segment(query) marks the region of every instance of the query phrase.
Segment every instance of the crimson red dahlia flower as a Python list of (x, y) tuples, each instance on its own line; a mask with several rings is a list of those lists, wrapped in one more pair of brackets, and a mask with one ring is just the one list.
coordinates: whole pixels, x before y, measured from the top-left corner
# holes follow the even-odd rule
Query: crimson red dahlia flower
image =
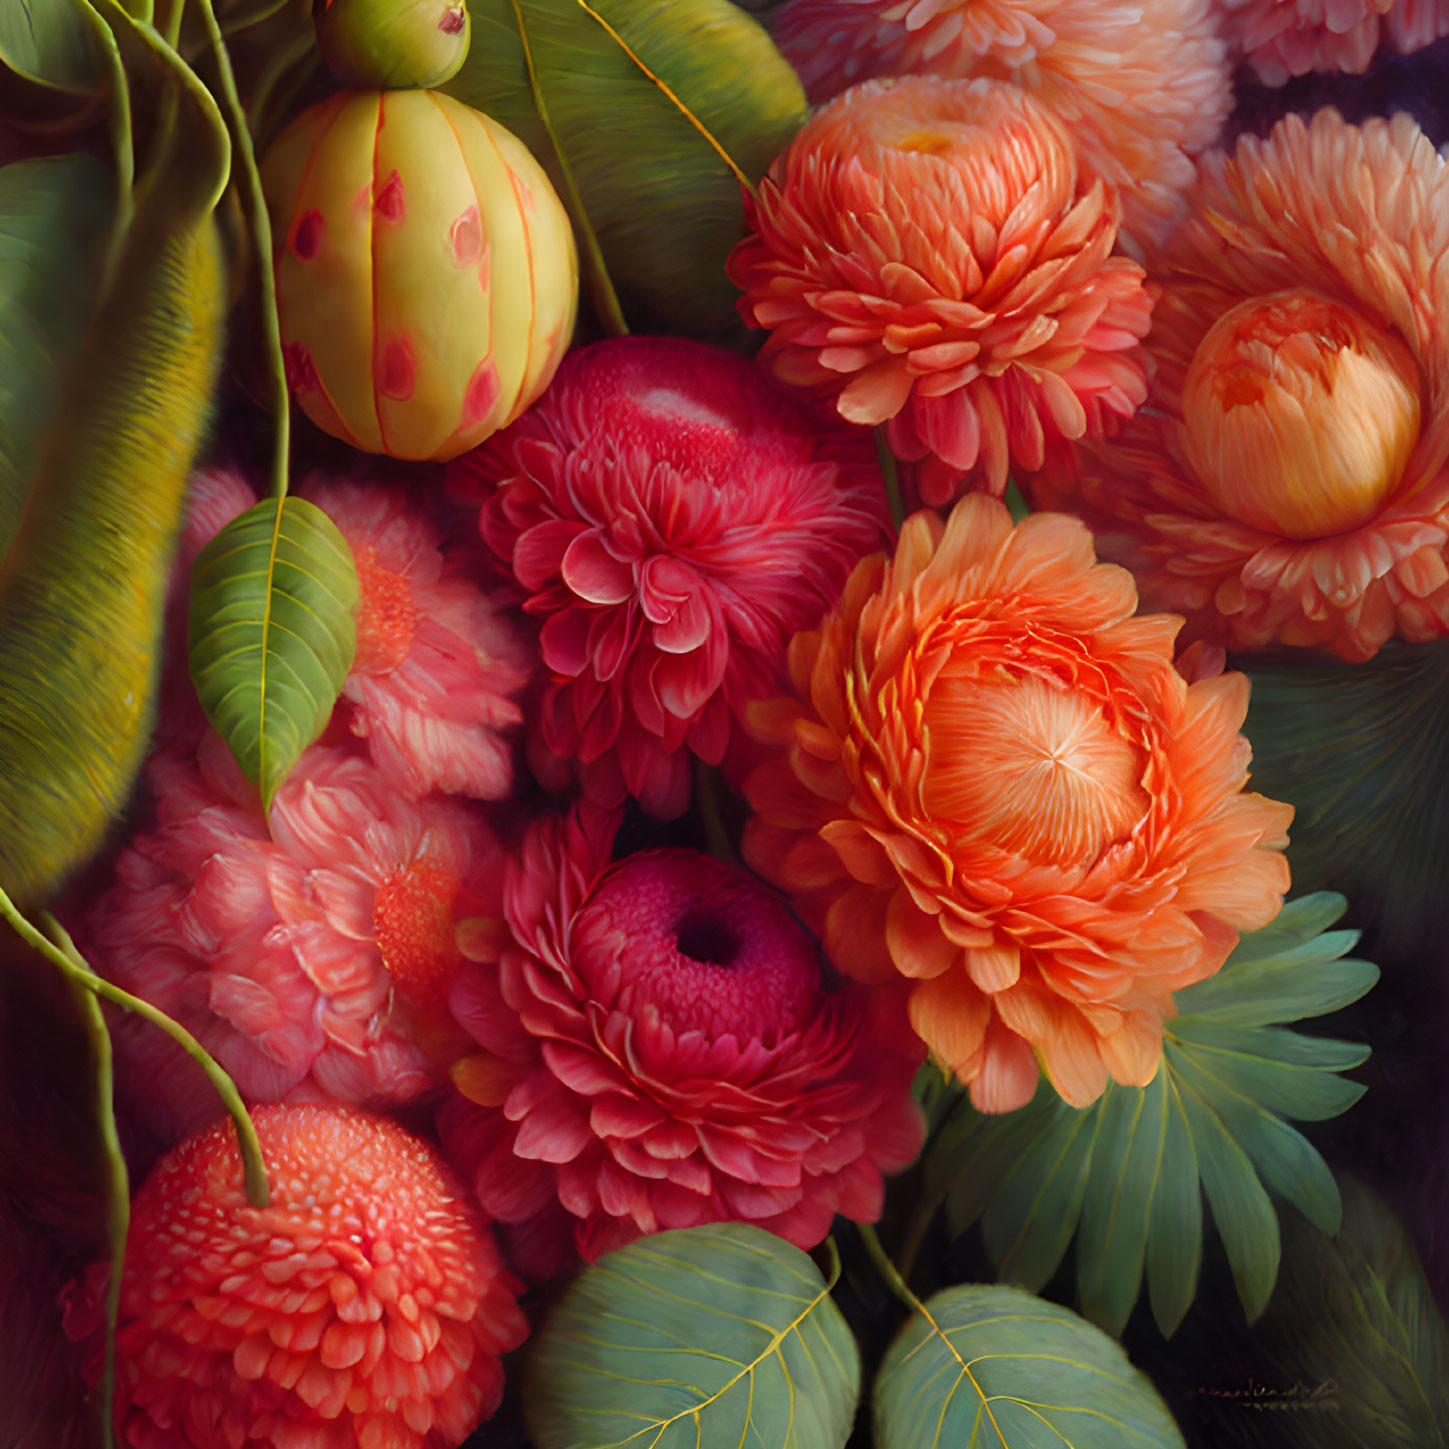
[(517, 422), (451, 466), (453, 491), (481, 503), (480, 532), (524, 591), (526, 611), (542, 619), (542, 648), (548, 679), (540, 716), (543, 743), (552, 754), (579, 763), (585, 792), (603, 806), (632, 795), (660, 819), (680, 815), (689, 801), (689, 751), (712, 764), (723, 759), (735, 721), (751, 700), (774, 692), (790, 636), (820, 620), (857, 559), (882, 544), (888, 527), (883, 487), (869, 435), (855, 436), (788, 397), (739, 357), (681, 339), (631, 337), (602, 342), (569, 354), (542, 400)]
[(722, 1220), (749, 1220), (805, 1248), (823, 1240), (837, 1211), (861, 1221), (879, 1216), (884, 1174), (906, 1167), (921, 1147), (922, 1122), (909, 1088), (922, 1055), (896, 991), (823, 984), (819, 949), (779, 895), (746, 871), (687, 850), (654, 850), (608, 863), (614, 821), (585, 805), (570, 818), (536, 824), (506, 874), (507, 938), (462, 969), (452, 1000), (454, 1012), (485, 1050), (454, 1069), (460, 1091), (442, 1110), (443, 1139), (496, 1221), (530, 1225), (533, 1270), (555, 1267), (539, 1244), (556, 1232), (590, 1259), (643, 1233)]
[(453, 1449), (496, 1409), (504, 1387), (499, 1355), (520, 1345), (528, 1331), (515, 1299), (519, 1285), (502, 1270), (496, 1247), (464, 1190), (433, 1149), (385, 1119), (330, 1106), (258, 1108), (252, 1116), (268, 1167), (272, 1203), (262, 1210), (247, 1203), (233, 1127), (223, 1121), (183, 1144), (152, 1171), (133, 1203), (117, 1340), (116, 1428), (129, 1449), (240, 1449), (247, 1445), (294, 1449)]

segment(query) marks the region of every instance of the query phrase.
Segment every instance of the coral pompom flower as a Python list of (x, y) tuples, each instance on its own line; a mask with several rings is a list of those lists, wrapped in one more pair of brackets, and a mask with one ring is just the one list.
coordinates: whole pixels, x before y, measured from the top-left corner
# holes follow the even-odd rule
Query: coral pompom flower
[(506, 796), (512, 784), (511, 730), (523, 721), (516, 697), (532, 673), (526, 651), (479, 582), (465, 555), (440, 549), (440, 533), (421, 506), (394, 489), (330, 479), (314, 473), (300, 491), (332, 519), (352, 549), (360, 583), (356, 656), (342, 692), (343, 711), (354, 734), (366, 738), (371, 757), (397, 786), (415, 797), (434, 790), (491, 800)]
[(1243, 791), (1250, 749), (1238, 732), (1247, 708), (1247, 679), (1231, 673), (1187, 685), (1171, 662), (1177, 617), (1133, 615), (1137, 595), (1125, 570), (1095, 563), (1087, 528), (1064, 515), (1035, 514), (1014, 528), (1005, 505), (978, 494), (958, 502), (947, 523), (924, 511), (906, 521), (893, 561), (877, 557), (858, 566), (838, 610), (790, 649), (795, 696), (761, 705), (752, 719), (783, 753), (750, 775), (746, 859), (766, 877), (789, 889), (837, 968), (867, 980), (911, 979), (910, 1018), (939, 1061), (958, 1075), (982, 1110), (1009, 1111), (1030, 1099), (1041, 1067), (1068, 1103), (1087, 1106), (1114, 1080), (1144, 1086), (1157, 1070), (1172, 992), (1217, 972), (1242, 931), (1257, 929), (1276, 917), (1290, 877), (1282, 852), (1292, 808)]
[(1421, 642), (1449, 633), (1449, 270), (1430, 261), (1449, 250), (1449, 167), (1407, 116), (1355, 126), (1326, 110), (1307, 124), (1293, 116), (1278, 124), (1267, 139), (1243, 138), (1233, 156), (1205, 160), (1193, 217), (1178, 233), (1155, 275), (1163, 289), (1149, 346), (1157, 365), (1149, 404), (1109, 448), (1081, 450), (1078, 477), (1029, 483), (1037, 503), (1084, 513), (1109, 552), (1136, 572), (1146, 603), (1188, 615), (1187, 635), (1238, 650), (1276, 643), (1321, 646), (1351, 660), (1367, 660), (1393, 634)]
[(1003, 82), (910, 77), (858, 85), (818, 112), (774, 164), (747, 208), (753, 234), (737, 245), (728, 263), (746, 321), (771, 331), (760, 356), (780, 377), (833, 395), (840, 415), (858, 424), (887, 424), (892, 451), (914, 464), (923, 501), (947, 502), (964, 482), (1001, 494), (1011, 465), (1034, 469), (1070, 450), (1072, 442), (1130, 416), (1147, 392), (1139, 343), (1150, 325), (1151, 301), (1139, 266), (1113, 253), (1117, 227), (1116, 202), (1101, 182), (1085, 183), (1063, 124), (1015, 87)]
[(117, 1341), (116, 1432), (128, 1449), (234, 1449), (241, 1445), (316, 1446), (320, 1449), (455, 1449), (498, 1405), (504, 1384), (498, 1356), (523, 1342), (528, 1327), (514, 1300), (519, 1285), (502, 1270), (496, 1248), (475, 1207), (436, 1151), (385, 1119), (330, 1106), (258, 1108), (252, 1115), (268, 1169), (271, 1203), (264, 1209), (248, 1204), (233, 1126), (224, 1121), (186, 1142), (154, 1168), (132, 1205)]
[(613, 822), (586, 805), (571, 818), (535, 825), (506, 878), (507, 935), (496, 960), (466, 966), (453, 993), (453, 1010), (486, 1049), (454, 1070), (461, 1094), (445, 1106), (444, 1143), (473, 1179), (485, 1210), (498, 1221), (527, 1224), (536, 1243), (561, 1226), (562, 1246), (592, 1258), (641, 1234), (723, 1220), (749, 1220), (807, 1249), (823, 1239), (836, 1212), (871, 1222), (880, 1214), (884, 1173), (905, 1168), (921, 1148), (922, 1121), (909, 1089), (923, 1053), (910, 1030), (898, 992), (823, 987), (818, 947), (779, 895), (747, 872), (690, 850), (655, 850), (608, 863)]
[(727, 749), (735, 715), (778, 684), (788, 639), (833, 604), (853, 563), (883, 541), (888, 527), (883, 484), (871, 441), (809, 412), (740, 357), (680, 339), (623, 337), (570, 353), (545, 397), (514, 425), (451, 467), (453, 491), (481, 503), (481, 535), (525, 592), (524, 609), (542, 620), (542, 652), (548, 675), (540, 716), (543, 743), (555, 756), (581, 764), (584, 789), (604, 806), (632, 795), (657, 817), (678, 816), (689, 802), (689, 752), (717, 764)]
[(865, 79), (913, 74), (1008, 80), (1037, 99), (1069, 128), (1085, 167), (1122, 193), (1124, 231), (1144, 246), (1160, 241), (1182, 213), (1183, 193), (1194, 177), (1190, 157), (1216, 142), (1231, 107), (1230, 71), (1210, 0), (1142, 0), (1129, 6), (1118, 0), (787, 0), (770, 18), (771, 29), (817, 105)]
[[(198, 752), (168, 751), (154, 757), (146, 771), (157, 809), (155, 827), (135, 837), (117, 860), (114, 883), (78, 925), (95, 969), (185, 1024), (229, 1071), (248, 1100), (319, 1099), (355, 1103), (407, 1101), (436, 1084), (465, 1045), (445, 1003), (460, 959), (455, 922), (497, 907), (501, 849), (474, 806), (454, 799), (410, 801), (365, 758), (322, 744), (307, 751), (273, 800), (269, 820), (220, 739), (208, 733)], [(173, 1141), (218, 1110), (191, 1061), (145, 1023), (126, 1019), (117, 1048), (132, 1080), (146, 1084), (137, 1108)]]
[(1261, 81), (1270, 86), (1283, 85), (1289, 78), (1316, 71), (1363, 73), (1382, 44), (1403, 54), (1425, 46), (1449, 32), (1449, 4), (1444, 0), (1216, 0), (1222, 32), (1234, 56), (1245, 58)]

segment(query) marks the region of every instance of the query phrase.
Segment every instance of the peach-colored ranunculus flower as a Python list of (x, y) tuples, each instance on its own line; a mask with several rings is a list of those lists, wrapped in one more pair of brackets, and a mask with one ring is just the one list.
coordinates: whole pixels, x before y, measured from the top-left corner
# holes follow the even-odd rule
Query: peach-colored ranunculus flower
[(1030, 1099), (1041, 1067), (1067, 1102), (1088, 1106), (1112, 1079), (1143, 1086), (1156, 1074), (1172, 992), (1217, 972), (1239, 937), (1275, 918), (1290, 879), (1283, 851), (1292, 807), (1243, 791), (1251, 751), (1241, 735), (1249, 684), (1234, 672), (1188, 685), (1171, 662), (1177, 617), (1135, 614), (1136, 592), (1125, 570), (1095, 562), (1087, 528), (1064, 515), (1033, 515), (1014, 528), (1005, 505), (975, 494), (957, 503), (947, 523), (927, 511), (908, 519), (892, 561), (878, 555), (859, 564), (836, 611), (791, 646), (793, 696), (760, 704), (751, 722), (782, 751), (746, 782), (754, 814), (745, 837), (746, 858), (761, 874), (789, 889), (835, 966), (864, 980), (912, 979), (911, 1020), (938, 1060), (966, 1082), (979, 1109), (1009, 1111)]
[(1241, 650), (1273, 644), (1320, 646), (1351, 660), (1367, 660), (1393, 635), (1421, 643), (1449, 632), (1449, 266), (1449, 166), (1407, 116), (1350, 125), (1334, 111), (1321, 111), (1310, 122), (1289, 116), (1264, 140), (1244, 137), (1233, 155), (1206, 159), (1192, 213), (1153, 274), (1162, 287), (1148, 348), (1156, 368), (1148, 402), (1110, 447), (1078, 449), (1073, 472), (1025, 481), (1035, 504), (1080, 512), (1093, 525), (1102, 552), (1134, 570), (1146, 605), (1187, 615), (1186, 636)]
[(1184, 190), (1193, 180), (1192, 155), (1216, 143), (1231, 106), (1230, 69), (1208, 0), (924, 0), (786, 0), (769, 21), (783, 52), (798, 70), (813, 103), (821, 103), (860, 81), (881, 76), (927, 74), (956, 79), (1001, 78), (1029, 93), (1068, 126), (1086, 169), (1122, 193), (1124, 230), (1145, 247), (1163, 239), (1182, 212)]
[(1026, 94), (1005, 82), (907, 77), (858, 85), (821, 110), (776, 161), (747, 207), (752, 234), (737, 246), (728, 263), (746, 321), (770, 331), (760, 357), (780, 378), (835, 396), (838, 413), (853, 423), (887, 426), (892, 451), (912, 465), (922, 501), (940, 505), (966, 486), (1002, 493), (1011, 466), (1034, 468), (1069, 453), (1074, 440), (1105, 432), (1131, 415), (1147, 393), (1139, 342), (1150, 326), (1151, 299), (1137, 264), (1116, 254), (1117, 201), (1107, 186), (1083, 178), (1066, 127)]

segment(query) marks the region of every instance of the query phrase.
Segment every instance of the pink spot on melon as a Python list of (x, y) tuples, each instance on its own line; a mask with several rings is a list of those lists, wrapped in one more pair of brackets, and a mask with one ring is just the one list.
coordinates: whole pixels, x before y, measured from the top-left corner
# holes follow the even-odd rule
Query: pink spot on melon
[(461, 426), (467, 430), (485, 419), (492, 410), (498, 399), (501, 387), (496, 366), (490, 356), (484, 359), (476, 368), (470, 380), (464, 397)]
[(524, 211), (531, 215), (535, 213), (536, 207), (535, 195), (532, 189), (515, 174), (514, 183)]
[(298, 218), (293, 228), (290, 240), (290, 249), (299, 260), (308, 261), (314, 258), (320, 249), (324, 230), (324, 219), (319, 210), (311, 209)]
[(491, 275), (491, 267), (490, 263), (491, 251), (485, 243), (478, 267), (478, 279), (481, 287), (485, 293), (489, 290)]
[(294, 342), (286, 345), (283, 350), (285, 378), (290, 392), (297, 393), (320, 390), (320, 382), (308, 348), (302, 342)]
[(457, 267), (466, 267), (476, 262), (483, 248), (482, 226), (478, 208), (473, 206), (464, 211), (454, 222), (450, 232), (454, 263)]
[(400, 222), (405, 218), (405, 201), (403, 189), (398, 173), (395, 169), (376, 196), (375, 211), (389, 221)]
[(463, 30), (466, 20), (466, 14), (463, 7), (459, 6), (446, 11), (438, 23), (438, 29), (447, 34), (458, 34)]
[(369, 206), (371, 198), (371, 183), (369, 182), (361, 187), (353, 198), (352, 207), (363, 210)]
[(375, 361), (374, 374), (377, 389), (384, 396), (397, 401), (405, 401), (412, 396), (415, 384), (415, 360), (410, 342), (405, 338), (396, 338), (386, 344)]

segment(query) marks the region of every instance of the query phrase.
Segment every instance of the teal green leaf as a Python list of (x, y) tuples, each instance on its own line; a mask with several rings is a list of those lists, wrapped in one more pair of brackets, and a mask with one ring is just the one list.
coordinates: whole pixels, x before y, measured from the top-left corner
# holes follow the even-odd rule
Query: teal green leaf
[(606, 1256), (582, 1272), (535, 1339), (526, 1365), (524, 1412), (536, 1449), (740, 1449), (841, 1449), (849, 1435), (859, 1394), (859, 1352), (829, 1292), (839, 1267), (828, 1284), (807, 1254), (749, 1224), (727, 1223), (655, 1234)]
[[(590, 269), (593, 238), (626, 315), (636, 327), (668, 323), (669, 330), (713, 335), (734, 322), (737, 292), (722, 270), (727, 254), (745, 230), (741, 183), (692, 118), (754, 184), (803, 123), (807, 106), (798, 78), (758, 22), (727, 0), (677, 0), (667, 5), (637, 5), (625, 0), (590, 0), (596, 17), (576, 0), (470, 0), (474, 39), (465, 67), (442, 89), (512, 129), (548, 167), (576, 223), (586, 269)], [(595, 295), (608, 287), (592, 266)]]
[(1283, 1262), (1274, 1301), (1254, 1334), (1266, 1361), (1258, 1379), (1283, 1393), (1287, 1412), (1274, 1413), (1271, 1440), (1257, 1421), (1269, 1416), (1233, 1412), (1227, 1403), (1219, 1417), (1234, 1442), (1286, 1449), (1445, 1449), (1449, 1444), (1449, 1336), (1408, 1234), (1388, 1207), (1364, 1185), (1346, 1177), (1341, 1183), (1343, 1214), (1340, 1232), (1332, 1237), (1296, 1215), (1285, 1223)]
[(100, 266), (115, 207), (115, 186), (110, 172), (90, 155), (79, 154), (18, 163), (0, 169), (0, 558), (13, 539), (45, 433), (62, 407), (64, 378), (73, 360), (98, 290)]
[(102, 74), (103, 58), (93, 20), (81, 0), (5, 0), (0, 6), (0, 64), (24, 79), (44, 86), (82, 92), (98, 83)]
[(322, 511), (304, 500), (293, 497), (264, 501), (233, 520), (200, 553), (193, 568), (189, 620), (189, 654), (192, 679), (205, 712), (261, 795), (265, 809), (301, 754), (323, 731), (353, 660), (356, 643), (355, 611), (359, 592), (355, 563), (345, 539)]
[(926, 1193), (946, 1200), (951, 1228), (958, 1233), (980, 1218), (985, 1244), (1001, 1278), (1037, 1292), (1051, 1279), (1075, 1237), (1079, 1302), (1086, 1317), (1114, 1334), (1122, 1332), (1146, 1279), (1152, 1311), (1163, 1333), (1173, 1333), (1194, 1298), (1202, 1253), (1203, 1195), (1222, 1239), (1248, 1319), (1261, 1315), (1273, 1289), (1279, 1262), (1279, 1224), (1272, 1197), (1287, 1200), (1327, 1232), (1338, 1226), (1338, 1190), (1319, 1153), (1286, 1118), (1316, 1122), (1340, 1114), (1365, 1090), (1340, 1075), (1365, 1061), (1368, 1048), (1284, 1029), (1282, 1023), (1328, 1014), (1361, 997), (1378, 978), (1376, 966), (1348, 957), (1358, 934), (1330, 928), (1346, 909), (1343, 897), (1320, 893), (1290, 902), (1269, 929), (1245, 937), (1218, 975), (1176, 994), (1178, 1015), (1166, 1023), (1162, 1066), (1145, 1089), (1110, 1084), (1100, 1101), (1084, 1111), (1069, 1107), (1044, 1081), (1030, 1105), (1005, 1116), (980, 1115), (966, 1101), (948, 1118), (925, 1160)]
[(1295, 882), (1303, 889), (1330, 888), (1343, 891), (1372, 918), (1394, 950), (1434, 937), (1449, 923), (1443, 886), (1444, 841), (1449, 837), (1449, 640), (1422, 646), (1390, 643), (1364, 664), (1303, 657), (1280, 665), (1244, 660), (1253, 683), (1245, 731), (1253, 746), (1253, 789), (1295, 805), (1289, 857)]
[(875, 1440), (880, 1449), (1100, 1449), (1185, 1449), (1181, 1434), (1151, 1382), (1132, 1366), (1118, 1342), (1064, 1308), (1007, 1286), (964, 1285), (937, 1293), (914, 1315), (887, 1352), (874, 1385)]

